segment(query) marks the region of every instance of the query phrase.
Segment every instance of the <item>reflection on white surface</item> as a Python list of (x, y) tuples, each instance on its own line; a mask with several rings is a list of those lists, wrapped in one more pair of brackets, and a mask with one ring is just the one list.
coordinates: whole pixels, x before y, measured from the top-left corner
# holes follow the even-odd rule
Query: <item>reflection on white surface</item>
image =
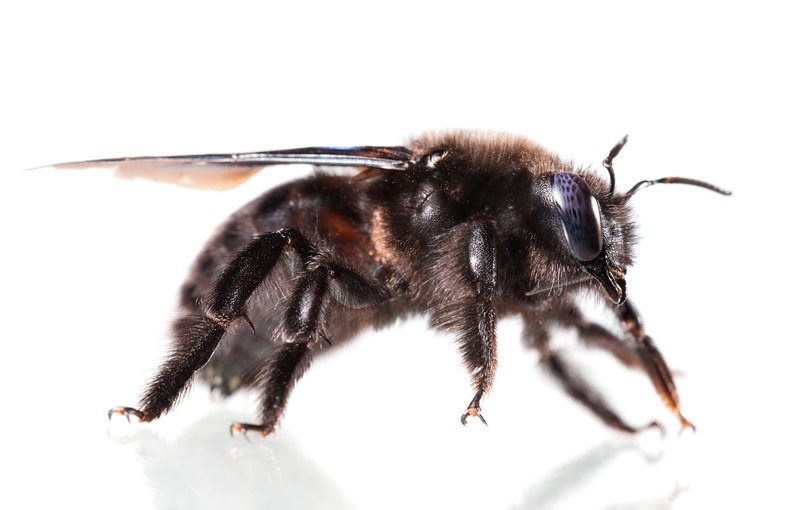
[(222, 433), (230, 423), (218, 417), (206, 417), (191, 425), (175, 437), (167, 441), (151, 430), (142, 428), (123, 441), (132, 444), (136, 454), (141, 460), (146, 480), (155, 508), (182, 508), (205, 509), (233, 508), (245, 510), (266, 508), (329, 509), (352, 508), (352, 504), (330, 478), (286, 436), (276, 437), (269, 441), (234, 441)]
[[(148, 488), (155, 508), (180, 508), (217, 509), (223, 507), (242, 509), (270, 507), (308, 509), (323, 508), (328, 509), (357, 508), (330, 476), (285, 435), (280, 434), (268, 440), (235, 441), (221, 434), (229, 422), (219, 417), (208, 416), (195, 423), (172, 439), (166, 440), (153, 431), (140, 428), (126, 435), (112, 438), (119, 445), (132, 445), (135, 453), (140, 459)], [(538, 476), (522, 491), (520, 502), (507, 505), (509, 509), (536, 508), (566, 508), (565, 504), (592, 485), (592, 479), (607, 479), (603, 471), (626, 456), (643, 471), (660, 461), (661, 454), (653, 455), (629, 440), (609, 440), (554, 466), (542, 476)], [(595, 499), (597, 503), (606, 502), (599, 508), (645, 508), (652, 509), (667, 508), (686, 489), (676, 485), (671, 492), (638, 501)], [(395, 508), (425, 499), (426, 494), (416, 494), (409, 498), (399, 498), (387, 493), (387, 506)], [(398, 490), (402, 490), (405, 481), (400, 478), (394, 480)], [(481, 489), (473, 487), (477, 497)]]

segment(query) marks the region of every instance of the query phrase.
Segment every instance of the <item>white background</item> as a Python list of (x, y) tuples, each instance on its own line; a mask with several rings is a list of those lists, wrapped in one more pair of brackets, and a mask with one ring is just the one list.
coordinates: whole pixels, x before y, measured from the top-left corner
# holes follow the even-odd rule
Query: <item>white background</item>
[[(2, 357), (0, 364), (0, 462), (4, 470), (0, 506), (20, 508), (85, 505), (118, 508), (659, 508), (796, 507), (800, 502), (794, 486), (798, 454), (796, 277), (799, 130), (796, 16), (779, 4), (670, 2), (656, 8), (637, 2), (562, 2), (552, 6), (462, 2), (449, 5), (407, 2), (388, 5), (339, 1), (277, 8), (228, 1), (223, 8), (194, 3), (26, 2), (24, 7), (0, 7), (0, 294)], [(521, 349), (519, 323), (510, 319), (500, 326), (498, 383), (483, 405), (489, 425), (457, 422), (472, 393), (452, 339), (427, 331), (423, 317), (366, 336), (316, 363), (297, 387), (279, 432), (266, 440), (228, 437), (228, 423), (255, 418), (256, 395), (215, 402), (201, 385), (170, 416), (148, 425), (105, 419), (109, 406), (132, 405), (166, 349), (178, 289), (195, 254), (214, 227), (248, 198), (309, 170), (295, 167), (271, 168), (232, 193), (193, 191), (144, 182), (116, 180), (104, 172), (20, 171), (49, 163), (115, 156), (258, 150), (315, 145), (393, 145), (425, 130), (444, 128), (490, 129), (524, 134), (564, 156), (597, 168), (610, 147), (626, 132), (631, 140), (615, 164), (621, 188), (643, 179), (678, 174), (708, 180), (735, 191), (730, 199), (684, 186), (645, 189), (635, 200), (642, 235), (637, 264), (629, 273), (629, 290), (668, 361), (679, 371), (685, 414), (699, 426), (696, 434), (681, 433), (644, 377), (562, 339), (624, 417), (637, 424), (657, 417), (669, 427), (666, 440), (653, 433), (632, 440), (611, 431), (574, 403), (537, 369), (536, 355)]]

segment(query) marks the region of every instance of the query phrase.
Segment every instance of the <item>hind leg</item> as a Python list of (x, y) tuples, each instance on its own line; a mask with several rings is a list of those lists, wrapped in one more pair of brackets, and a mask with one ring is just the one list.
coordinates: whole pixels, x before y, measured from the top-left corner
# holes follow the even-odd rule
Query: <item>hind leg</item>
[(293, 249), (304, 258), (310, 257), (311, 249), (300, 233), (293, 229), (287, 228), (258, 237), (243, 249), (224, 270), (215, 283), (204, 311), (176, 320), (174, 331), (176, 338), (172, 350), (154, 378), (149, 383), (139, 402), (139, 408), (119, 407), (110, 409), (109, 415), (118, 414), (128, 417), (133, 415), (145, 422), (152, 421), (170, 410), (188, 387), (194, 374), (207, 363), (225, 334), (234, 323), (241, 319), (251, 323), (245, 314), (246, 302), (257, 288), (270, 273), (287, 247)]
[[(110, 410), (108, 415), (119, 414), (127, 417), (133, 415), (146, 422), (153, 420), (170, 410), (188, 387), (194, 374), (207, 363), (225, 334), (239, 321), (244, 321), (252, 328), (252, 323), (244, 312), (248, 299), (269, 275), (285, 250), (290, 249), (296, 252), (303, 261), (304, 271), (317, 275), (322, 270), (319, 261), (321, 256), (297, 230), (287, 228), (260, 236), (240, 251), (215, 282), (203, 312), (191, 315), (176, 322), (175, 333), (177, 338), (173, 348), (157, 374), (151, 381), (140, 400), (139, 408), (119, 407)], [(326, 282), (331, 279), (335, 297), (365, 306), (384, 299), (387, 295), (374, 282), (359, 277), (349, 270), (331, 263), (324, 267)], [(310, 307), (307, 303), (296, 303), (294, 311), (301, 318), (318, 314), (320, 303)], [(299, 297), (308, 297), (307, 291), (300, 290)], [(287, 328), (292, 329), (292, 320), (286, 320)], [(317, 283), (309, 288), (319, 288)]]
[[(290, 296), (279, 333), (281, 344), (265, 364), (261, 377), (263, 388), (260, 423), (236, 423), (231, 426), (231, 433), (245, 433), (253, 431), (265, 436), (273, 432), (284, 411), (291, 389), (310, 364), (312, 345), (321, 339), (330, 342), (326, 336), (326, 312), (331, 298), (348, 308), (355, 308), (378, 303), (386, 299), (386, 294), (372, 282), (333, 263), (320, 258), (316, 260), (313, 269), (307, 269), (298, 278)], [(345, 313), (338, 320), (349, 320)]]

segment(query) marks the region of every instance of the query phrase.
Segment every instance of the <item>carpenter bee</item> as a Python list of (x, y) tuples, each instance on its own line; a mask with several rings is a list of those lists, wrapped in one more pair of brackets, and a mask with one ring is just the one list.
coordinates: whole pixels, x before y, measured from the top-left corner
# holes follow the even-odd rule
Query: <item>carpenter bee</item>
[[(659, 183), (683, 183), (725, 194), (729, 192), (699, 180), (677, 177), (641, 181), (626, 192), (616, 192), (613, 161), (627, 141), (627, 136), (614, 146), (603, 163), (609, 177), (572, 165), (527, 139), (505, 135), (449, 131), (423, 136), (404, 146), (317, 147), (252, 153), (110, 159), (57, 165), (68, 168), (113, 166), (125, 175), (143, 176), (191, 186), (222, 187), (236, 185), (267, 165), (308, 164), (319, 168), (314, 175), (276, 187), (241, 208), (222, 224), (199, 255), (180, 293), (180, 316), (174, 321), (172, 348), (156, 375), (148, 384), (137, 407), (114, 407), (108, 412), (149, 422), (171, 410), (199, 371), (220, 393), (229, 394), (244, 386), (256, 386), (262, 395), (259, 422), (231, 424), (230, 433), (258, 432), (265, 437), (276, 429), (293, 386), (310, 364), (312, 353), (346, 341), (364, 328), (376, 328), (413, 314), (427, 314), (432, 327), (455, 334), (475, 392), (460, 419), (464, 425), (471, 416), (484, 422), (480, 407), (495, 378), (497, 322), (505, 316), (520, 315), (524, 323), (524, 343), (539, 352), (543, 366), (556, 377), (567, 393), (614, 429), (630, 433), (661, 426), (657, 421), (639, 426), (627, 424), (549, 344), (553, 328), (572, 328), (585, 343), (605, 349), (624, 364), (644, 371), (683, 429), (695, 427), (682, 413), (672, 374), (627, 295), (625, 277), (636, 239), (630, 200), (642, 188)], [(599, 295), (621, 326), (619, 335), (585, 318), (575, 303), (579, 294)], [(325, 167), (352, 167), (349, 176), (325, 171)]]

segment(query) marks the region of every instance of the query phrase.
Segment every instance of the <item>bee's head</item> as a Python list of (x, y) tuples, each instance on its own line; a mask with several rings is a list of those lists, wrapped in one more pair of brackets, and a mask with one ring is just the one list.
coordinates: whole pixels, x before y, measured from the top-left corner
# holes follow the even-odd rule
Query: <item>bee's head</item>
[(632, 246), (634, 239), (634, 229), (629, 200), (639, 190), (655, 183), (681, 183), (702, 187), (726, 195), (731, 193), (704, 182), (686, 178), (670, 177), (639, 182), (624, 194), (614, 194), (615, 180), (613, 161), (627, 141), (627, 135), (612, 149), (603, 163), (610, 176), (608, 187), (604, 188), (594, 175), (585, 173), (557, 172), (551, 177), (551, 190), (563, 230), (564, 243), (577, 264), (600, 284), (607, 298), (618, 305), (624, 302), (626, 297), (625, 273), (632, 260)]

